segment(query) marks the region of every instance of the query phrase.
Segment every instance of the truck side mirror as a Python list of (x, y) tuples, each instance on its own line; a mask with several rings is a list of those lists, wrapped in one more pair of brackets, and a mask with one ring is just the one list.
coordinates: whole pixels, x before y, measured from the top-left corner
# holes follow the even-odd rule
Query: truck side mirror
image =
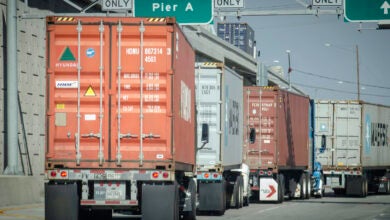
[(205, 123), (203, 123), (202, 126), (202, 131), (201, 142), (204, 143), (208, 143), (209, 141), (209, 125)]
[(249, 138), (250, 144), (251, 144), (255, 143), (256, 137), (256, 132), (255, 128), (250, 128), (250, 133)]
[(325, 151), (326, 147), (326, 137), (327, 136), (323, 135), (321, 137), (321, 144), (320, 153), (323, 153)]

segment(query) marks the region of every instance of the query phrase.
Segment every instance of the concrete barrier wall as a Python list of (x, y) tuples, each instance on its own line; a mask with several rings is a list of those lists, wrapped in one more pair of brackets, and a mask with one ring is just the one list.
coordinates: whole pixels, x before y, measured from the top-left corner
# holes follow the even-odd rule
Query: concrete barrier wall
[(0, 176), (0, 207), (27, 204), (40, 203), (44, 202), (44, 184), (43, 177), (39, 176), (40, 177), (34, 176), (35, 177), (27, 176)]

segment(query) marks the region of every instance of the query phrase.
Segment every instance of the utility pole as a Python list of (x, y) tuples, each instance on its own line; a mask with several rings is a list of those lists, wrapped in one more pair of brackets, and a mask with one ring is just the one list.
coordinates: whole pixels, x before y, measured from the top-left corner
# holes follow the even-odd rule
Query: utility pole
[(357, 98), (360, 102), (360, 74), (359, 70), (360, 72), (359, 68), (360, 64), (359, 66), (359, 54), (358, 45), (356, 45), (356, 62), (357, 68), (356, 66), (357, 70)]
[(286, 50), (286, 52), (288, 56), (288, 79), (289, 89), (287, 90), (291, 91), (291, 78), (290, 74), (292, 70), (291, 65), (291, 60), (290, 55), (291, 51), (290, 50)]

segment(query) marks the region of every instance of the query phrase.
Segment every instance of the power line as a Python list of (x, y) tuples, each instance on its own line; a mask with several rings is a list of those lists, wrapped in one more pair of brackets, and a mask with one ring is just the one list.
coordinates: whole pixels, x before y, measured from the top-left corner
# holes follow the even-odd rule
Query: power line
[[(297, 85), (300, 86), (314, 89), (318, 89), (330, 91), (335, 92), (339, 92), (353, 94), (357, 94), (357, 92), (354, 92), (343, 90), (332, 89), (328, 88), (315, 86), (311, 86), (299, 83), (293, 82), (292, 83), (293, 85)], [(367, 93), (363, 93), (360, 95), (371, 96), (382, 97), (386, 97), (386, 98), (390, 97), (390, 95), (383, 95)]]
[[(350, 81), (346, 80), (339, 79), (337, 78), (329, 77), (313, 73), (305, 71), (304, 71), (297, 69), (294, 68), (293, 70), (300, 73), (307, 75), (313, 76), (325, 79), (337, 81), (342, 81), (343, 83), (347, 83), (351, 84), (356, 85), (357, 82)], [(384, 89), (389, 89), (390, 91), (390, 87), (381, 86), (369, 84), (365, 84), (361, 83), (359, 84), (362, 86), (377, 88)]]

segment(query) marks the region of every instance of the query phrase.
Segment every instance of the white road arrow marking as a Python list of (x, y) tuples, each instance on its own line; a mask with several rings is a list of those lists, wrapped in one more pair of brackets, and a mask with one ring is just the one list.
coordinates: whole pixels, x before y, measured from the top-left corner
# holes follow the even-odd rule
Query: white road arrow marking
[(384, 10), (384, 14), (387, 15), (390, 7), (390, 4), (386, 1), (381, 5), (381, 10), (382, 8)]

